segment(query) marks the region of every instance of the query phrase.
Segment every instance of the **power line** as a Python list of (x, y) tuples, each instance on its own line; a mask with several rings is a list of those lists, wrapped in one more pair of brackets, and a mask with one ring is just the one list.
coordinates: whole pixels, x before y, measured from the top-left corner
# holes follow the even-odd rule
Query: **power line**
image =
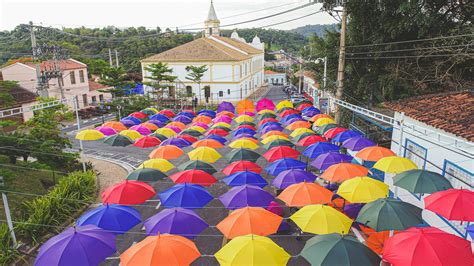
[(360, 57), (346, 57), (346, 59), (351, 60), (365, 60), (369, 59), (373, 60), (382, 59), (399, 59), (416, 58), (423, 59), (421, 58), (441, 57), (465, 56), (474, 56), (474, 53), (454, 53), (450, 54), (442, 54), (422, 55), (417, 55), (409, 56), (411, 55), (403, 56), (386, 56)]
[(442, 36), (430, 38), (417, 39), (402, 41), (389, 42), (383, 43), (369, 44), (361, 45), (357, 45), (345, 46), (345, 48), (352, 48), (367, 47), (384, 45), (397, 44), (410, 43), (417, 42), (421, 42), (434, 40), (447, 39), (458, 38), (474, 36), (474, 33), (472, 34), (453, 35), (449, 36)]
[(361, 55), (359, 54), (366, 55), (366, 54), (389, 53), (401, 52), (410, 51), (417, 51), (430, 50), (448, 48), (464, 47), (466, 48), (473, 45), (474, 43), (467, 43), (469, 44), (450, 45), (442, 46), (424, 47), (416, 48), (404, 49), (384, 50), (378, 50), (363, 52), (358, 52), (354, 53), (348, 52), (345, 54), (350, 55)]

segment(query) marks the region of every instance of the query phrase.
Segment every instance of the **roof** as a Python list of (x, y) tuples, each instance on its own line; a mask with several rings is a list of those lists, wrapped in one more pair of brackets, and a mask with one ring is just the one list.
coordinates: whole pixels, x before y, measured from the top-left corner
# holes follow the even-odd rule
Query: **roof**
[(231, 38), (219, 36), (212, 36), (212, 38), (215, 38), (226, 43), (239, 49), (249, 54), (259, 54), (263, 53), (263, 50), (260, 50), (254, 47), (249, 44)]
[[(8, 91), (15, 101), (15, 105), (22, 105), (20, 104), (35, 102), (36, 100), (37, 95), (34, 93), (18, 85), (17, 85)], [(0, 91), (5, 91), (3, 90), (5, 89), (0, 86)]]
[(463, 91), (444, 93), (424, 95), (410, 98), (394, 102), (388, 102), (384, 103), (385, 106), (397, 112), (404, 112), (406, 116), (447, 132), (466, 139), (470, 141), (474, 141), (474, 90)]
[(286, 74), (284, 73), (277, 72), (270, 70), (264, 70), (264, 74), (266, 75), (279, 74)]
[[(73, 59), (69, 59), (65, 60), (60, 60), (59, 62), (59, 66), (61, 70), (71, 70), (78, 69), (87, 68), (87, 65)], [(40, 66), (42, 71), (46, 70), (47, 69), (52, 69), (54, 66), (54, 61), (52, 60), (48, 60), (46, 61), (42, 61)], [(25, 63), (21, 63), (30, 67), (35, 68), (35, 64), (32, 62), (27, 62)]]
[(109, 86), (107, 86), (92, 80), (89, 80), (89, 91), (95, 91), (97, 90), (109, 88)]
[(213, 1), (211, 0), (211, 3), (208, 14), (206, 21), (217, 21), (218, 19), (213, 5)]

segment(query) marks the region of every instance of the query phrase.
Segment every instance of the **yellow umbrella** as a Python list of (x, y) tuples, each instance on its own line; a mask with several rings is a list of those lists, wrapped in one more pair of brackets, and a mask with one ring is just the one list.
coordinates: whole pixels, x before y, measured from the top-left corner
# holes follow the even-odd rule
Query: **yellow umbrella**
[(276, 114), (275, 111), (267, 109), (264, 109), (258, 112), (259, 116), (260, 115), (268, 113), (272, 114)]
[(278, 135), (272, 135), (274, 136), (270, 136), (260, 141), (264, 144), (266, 144), (275, 140), (288, 140), (288, 141), (290, 140), (286, 137)]
[(243, 138), (242, 139), (238, 139), (229, 144), (229, 147), (236, 149), (242, 148), (254, 150), (258, 149), (259, 146), (255, 143), (247, 139)]
[(155, 159), (150, 159), (143, 162), (138, 168), (152, 168), (157, 169), (163, 172), (166, 172), (174, 168), (174, 167), (175, 166), (165, 159), (157, 158), (153, 158)]
[(156, 130), (155, 133), (161, 134), (169, 138), (170, 137), (172, 137), (176, 135), (177, 133), (173, 130), (169, 128), (160, 128)]
[(306, 128), (298, 128), (294, 130), (294, 131), (289, 135), (294, 138), (299, 136), (305, 133), (314, 133), (314, 131), (310, 129)]
[(159, 110), (155, 108), (151, 107), (145, 109), (150, 110), (156, 113), (159, 113)]
[(329, 234), (333, 233), (346, 234), (349, 232), (352, 222), (352, 220), (347, 216), (333, 208), (334, 207), (318, 204), (316, 205), (308, 205), (302, 208), (293, 214), (290, 219), (295, 222), (302, 231), (315, 234)]
[(209, 163), (213, 163), (220, 159), (222, 157), (215, 149), (208, 147), (198, 147), (188, 153), (188, 157), (192, 160), (198, 160), (203, 161)]
[(325, 126), (323, 125), (330, 124), (336, 124), (336, 122), (332, 119), (324, 117), (322, 118), (320, 118), (315, 121), (314, 124), (315, 125), (318, 127)]
[(369, 177), (356, 177), (347, 180), (342, 183), (337, 190), (337, 194), (344, 198), (352, 203), (367, 203), (375, 200), (380, 198), (384, 198), (388, 196), (389, 189), (388, 185), (382, 182)]
[(247, 115), (241, 115), (236, 118), (235, 117), (235, 121), (238, 123), (247, 122), (253, 122), (254, 119), (251, 116)]
[(279, 111), (284, 108), (286, 107), (291, 108), (293, 108), (294, 107), (290, 100), (285, 100), (280, 102), (276, 105), (277, 112), (278, 111)]
[(290, 255), (282, 248), (276, 244), (268, 237), (256, 235), (247, 235), (243, 236), (239, 236), (231, 240), (214, 255), (220, 265), (224, 266), (237, 265), (245, 265), (262, 266), (269, 265), (282, 266), (286, 265), (290, 257)]
[(389, 156), (381, 159), (377, 161), (373, 167), (374, 168), (386, 173), (390, 173), (397, 174), (406, 171), (416, 169), (418, 168), (416, 164), (409, 159), (397, 156)]
[(106, 136), (101, 132), (97, 130), (91, 129), (87, 129), (89, 130), (83, 130), (76, 134), (76, 139), (88, 141), (89, 140), (97, 140), (101, 139)]
[(142, 137), (142, 136), (138, 131), (132, 130), (124, 130), (119, 133), (121, 135), (122, 135), (126, 136), (133, 140), (135, 140)]
[(223, 122), (219, 122), (215, 124), (211, 127), (213, 128), (218, 126), (227, 127), (225, 128), (230, 128), (231, 126), (230, 124)]
[(207, 130), (199, 126), (192, 126), (187, 129), (195, 130), (201, 133), (203, 133)]

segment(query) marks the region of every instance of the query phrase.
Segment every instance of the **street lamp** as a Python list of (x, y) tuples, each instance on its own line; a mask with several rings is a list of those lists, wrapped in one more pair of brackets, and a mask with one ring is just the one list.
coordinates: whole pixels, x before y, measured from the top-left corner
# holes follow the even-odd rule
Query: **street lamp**
[(327, 57), (323, 57), (325, 58), (317, 58), (315, 61), (316, 64), (318, 64), (322, 61), (324, 62), (324, 66), (323, 79), (323, 86), (324, 90), (326, 89), (327, 79)]

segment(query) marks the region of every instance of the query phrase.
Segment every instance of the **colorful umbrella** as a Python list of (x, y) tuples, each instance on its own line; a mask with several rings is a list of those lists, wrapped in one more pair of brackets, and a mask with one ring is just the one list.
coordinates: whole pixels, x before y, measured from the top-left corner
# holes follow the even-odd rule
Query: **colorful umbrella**
[(142, 112), (134, 112), (130, 114), (129, 115), (129, 116), (134, 117), (140, 119), (144, 119), (148, 117), (149, 116)]
[(194, 143), (192, 145), (193, 148), (204, 147), (208, 147), (216, 149), (219, 148), (223, 148), (224, 146), (223, 144), (216, 140), (212, 139), (204, 139), (197, 141)]
[(217, 182), (217, 179), (208, 173), (204, 171), (200, 170), (196, 170), (192, 169), (194, 170), (186, 170), (179, 172), (176, 173), (170, 176), (170, 179), (175, 183), (189, 183), (196, 184), (204, 186), (209, 186)]
[(168, 137), (164, 135), (157, 133), (153, 133), (148, 136), (150, 136), (155, 137), (159, 139), (161, 140), (159, 141), (163, 141), (167, 139)]
[(274, 147), (281, 146), (285, 146), (294, 147), (294, 145), (291, 141), (287, 140), (279, 139), (278, 140), (274, 140), (262, 146), (268, 150)]
[(364, 205), (365, 204), (359, 203), (355, 203), (353, 204), (346, 204), (343, 206), (343, 210), (344, 214), (345, 214), (352, 219), (355, 219), (358, 215), (361, 209)]
[(357, 164), (347, 163), (340, 163), (329, 166), (320, 177), (330, 182), (336, 183), (340, 183), (344, 181), (355, 177), (362, 176), (367, 176), (368, 172), (367, 168)]
[(333, 117), (329, 115), (325, 114), (319, 114), (315, 115), (312, 117), (311, 118), (309, 121), (313, 122), (320, 118), (326, 118), (333, 119)]
[(229, 186), (239, 186), (247, 184), (252, 185), (258, 186), (262, 188), (264, 187), (268, 184), (266, 180), (260, 175), (256, 173), (249, 171), (238, 171), (240, 172), (235, 172), (227, 176), (221, 180)]
[(62, 265), (80, 266), (87, 265), (98, 265), (104, 261), (108, 257), (112, 255), (116, 252), (115, 235), (91, 224), (79, 227), (70, 227), (59, 234), (51, 238), (43, 244), (40, 248), (34, 264), (39, 266)]
[(384, 198), (388, 196), (389, 189), (387, 184), (372, 178), (368, 177), (355, 177), (342, 182), (337, 191), (337, 194), (349, 201), (353, 203), (367, 203), (375, 200), (380, 198)]
[(274, 118), (275, 118), (278, 116), (274, 113), (263, 113), (265, 114), (261, 114), (259, 117), (259, 119)]
[(223, 115), (228, 116), (232, 118), (236, 117), (234, 116), (236, 115), (232, 112), (226, 111), (221, 111), (216, 114), (218, 116)]
[(87, 130), (83, 130), (76, 134), (76, 139), (86, 141), (92, 141), (101, 139), (105, 137), (105, 136), (101, 131), (94, 129), (85, 129)]
[(253, 122), (254, 119), (250, 116), (246, 115), (240, 115), (234, 119), (237, 123), (248, 122)]
[(246, 128), (244, 129), (249, 129), (255, 132), (257, 129), (256, 127), (251, 125), (245, 124), (241, 125), (238, 125), (236, 128), (237, 130), (240, 129)]
[(243, 236), (251, 234), (265, 236), (276, 233), (282, 221), (282, 217), (275, 214), (261, 207), (244, 207), (244, 208), (236, 210), (231, 213), (224, 219), (215, 226), (218, 228), (227, 239), (232, 239), (239, 236)]
[(169, 118), (166, 116), (162, 114), (156, 114), (151, 116), (150, 115), (149, 120), (157, 120), (163, 123), (165, 123), (169, 121)]
[(192, 239), (196, 237), (204, 230), (209, 226), (200, 216), (193, 211), (188, 209), (180, 208), (171, 208), (169, 209), (165, 209), (147, 219), (143, 224), (145, 228), (147, 235), (151, 235), (168, 234), (178, 235)]
[(201, 254), (193, 242), (186, 238), (178, 235), (162, 234), (155, 236), (148, 236), (143, 240), (132, 246), (120, 255), (120, 266), (145, 265), (189, 265), (201, 256)]
[(191, 184), (183, 183), (185, 184), (177, 184), (170, 188), (160, 193), (159, 192), (160, 203), (167, 208), (180, 207), (190, 209), (194, 209), (201, 208), (208, 204), (213, 198), (213, 197), (204, 187), (199, 185)]
[(177, 116), (173, 118), (173, 122), (180, 122), (184, 124), (189, 124), (194, 121), (190, 118), (190, 117), (182, 115), (178, 115), (180, 116)]
[(401, 187), (413, 193), (422, 193), (420, 194), (428, 193), (430, 194), (436, 192), (446, 190), (452, 188), (450, 181), (443, 176), (437, 173), (425, 170), (416, 169), (403, 172), (393, 177), (394, 185)]
[(275, 161), (266, 167), (265, 170), (270, 174), (274, 176), (276, 176), (282, 172), (286, 170), (293, 169), (305, 169), (307, 165), (303, 162), (292, 158), (284, 158)]
[(240, 101), (239, 101), (236, 107), (236, 110), (238, 114), (240, 114), (246, 112), (253, 112), (255, 111), (254, 104), (252, 101), (245, 99)]
[[(159, 128), (164, 127), (165, 125), (164, 123), (158, 120), (150, 120), (144, 123), (142, 123), (142, 125), (147, 127), (151, 130), (153, 131), (158, 129)], [(151, 125), (149, 126), (154, 125), (158, 128), (153, 128), (148, 126)]]
[(291, 147), (285, 146), (277, 146), (279, 147), (274, 147), (267, 151), (263, 156), (267, 161), (272, 162), (284, 158), (290, 158), (297, 159), (300, 154), (301, 153)]
[[(334, 143), (341, 143), (353, 137), (358, 137), (363, 136), (359, 132), (351, 130), (344, 130), (333, 136), (331, 141)], [(326, 132), (326, 133), (334, 129), (336, 128), (334, 128), (327, 131)]]
[(270, 117), (271, 118), (267, 118), (260, 120), (260, 122), (258, 124), (259, 128), (260, 127), (269, 122), (274, 122), (278, 123), (279, 121), (277, 119)]
[(245, 149), (241, 148), (242, 149), (235, 149), (231, 150), (228, 154), (225, 155), (226, 159), (230, 162), (241, 161), (241, 160), (250, 161), (255, 163), (261, 155), (254, 151), (249, 149)]
[(254, 150), (258, 149), (259, 146), (254, 142), (249, 140), (250, 139), (238, 139), (229, 144), (229, 147), (235, 149), (242, 149), (242, 148)]
[(178, 166), (178, 168), (180, 171), (189, 170), (201, 170), (208, 173), (212, 175), (213, 174), (217, 172), (217, 171), (212, 165), (202, 161), (196, 160), (190, 160)]
[(102, 194), (102, 203), (116, 204), (127, 205), (142, 204), (147, 200), (155, 196), (156, 192), (151, 186), (146, 183), (138, 181), (133, 181), (125, 180), (107, 188)]
[(160, 145), (160, 146), (173, 145), (180, 148), (183, 148), (191, 145), (191, 143), (183, 138), (172, 137), (163, 141)]
[(155, 149), (149, 154), (149, 158), (152, 159), (163, 159), (170, 160), (179, 158), (180, 156), (184, 154), (184, 153), (179, 147), (172, 145), (167, 145), (165, 146), (161, 146)]
[(149, 168), (138, 168), (132, 172), (127, 175), (126, 178), (128, 180), (133, 180), (145, 182), (155, 182), (161, 180), (162, 180), (167, 177), (167, 175), (160, 171), (155, 169)]
[(153, 158), (145, 161), (140, 165), (139, 164), (138, 168), (152, 168), (157, 169), (163, 172), (167, 172), (175, 167), (173, 165), (165, 159), (157, 159)]
[(203, 138), (204, 139), (212, 139), (217, 141), (224, 145), (225, 144), (227, 140), (223, 137), (218, 135), (216, 135), (210, 134), (212, 135), (208, 135)]
[(275, 111), (266, 109), (264, 109), (258, 112), (259, 115), (270, 114), (276, 114)]
[(333, 196), (333, 193), (325, 188), (315, 183), (309, 183), (305, 182), (298, 183), (291, 185), (286, 188), (279, 194), (277, 198), (283, 201), (287, 206), (294, 207), (300, 207), (313, 204), (326, 204), (330, 202)]
[(306, 147), (314, 144), (320, 142), (326, 142), (326, 141), (323, 137), (316, 135), (311, 135), (304, 138), (299, 141), (298, 141), (297, 145), (300, 146)]
[(163, 110), (159, 111), (159, 114), (162, 114), (168, 117), (169, 118), (171, 118), (175, 116), (175, 113), (172, 111), (168, 109)]
[(278, 131), (274, 130), (276, 131), (269, 131), (262, 135), (261, 136), (261, 137), (259, 138), (264, 139), (268, 137), (276, 135), (281, 136), (287, 138), (289, 137), (288, 134), (284, 133), (285, 132)]
[(171, 126), (179, 128), (181, 131), (185, 129), (186, 127), (187, 126), (183, 123), (178, 121), (173, 121), (175, 122), (168, 123), (167, 126)]
[(203, 129), (200, 127), (194, 126), (196, 127), (192, 127), (182, 131), (183, 132), (180, 132), (181, 135), (186, 134), (186, 135), (190, 135), (194, 137), (198, 137), (202, 135), (202, 133), (194, 128), (199, 128)]
[(272, 135), (274, 136), (270, 136), (266, 138), (261, 141), (264, 144), (266, 144), (275, 140), (285, 140), (289, 141), (290, 140), (286, 137), (278, 135)]
[(292, 108), (294, 107), (291, 101), (287, 100), (285, 100), (280, 102), (276, 105), (277, 112), (278, 111), (279, 111), (283, 109), (284, 108)]
[(109, 136), (114, 135), (118, 133), (118, 131), (117, 131), (111, 127), (103, 126), (98, 126), (100, 127), (96, 127), (95, 130), (97, 130), (106, 136)]
[(212, 135), (218, 135), (222, 137), (225, 137), (230, 133), (225, 130), (217, 128), (210, 130), (204, 134), (207, 136)]
[(225, 111), (233, 113), (235, 112), (235, 108), (233, 104), (229, 102), (224, 101), (220, 103), (217, 108), (217, 112), (221, 112)]
[(267, 98), (263, 98), (257, 102), (256, 108), (257, 112), (259, 112), (263, 110), (274, 110), (275, 108), (275, 104), (271, 100)]
[[(339, 127), (335, 127), (330, 129), (324, 133), (324, 137), (330, 139), (334, 138), (334, 137), (340, 133), (347, 131), (349, 130), (347, 128)], [(360, 136), (359, 134), (358, 136)]]
[(344, 154), (342, 154), (334, 152), (327, 152), (329, 153), (324, 153), (317, 156), (315, 160), (311, 162), (311, 166), (315, 167), (320, 170), (325, 170), (332, 165), (345, 162), (351, 162), (352, 160), (352, 156)]
[(244, 185), (240, 186), (234, 187), (219, 197), (219, 199), (227, 209), (232, 210), (242, 208), (248, 206), (263, 207), (267, 207), (274, 198), (270, 193), (257, 186), (249, 185)]
[[(149, 122), (146, 122), (139, 125), (147, 128), (151, 131), (154, 131), (158, 129), (160, 127), (156, 124), (148, 121)], [(159, 123), (160, 123), (162, 122), (156, 121)]]
[(357, 136), (348, 139), (342, 143), (342, 147), (346, 148), (352, 151), (359, 151), (367, 147), (376, 146), (376, 144), (372, 141), (364, 137)]
[(304, 121), (297, 121), (293, 122), (286, 127), (286, 129), (290, 130), (294, 130), (300, 128), (311, 128), (311, 123)]
[(321, 135), (324, 135), (325, 132), (332, 128), (338, 127), (337, 124), (329, 123), (331, 124), (327, 124), (322, 126), (318, 126), (318, 128), (317, 133)]
[(221, 156), (215, 149), (207, 147), (198, 147), (188, 153), (188, 157), (192, 160), (198, 160), (203, 161), (209, 163), (214, 163), (221, 158)]
[(297, 111), (293, 109), (288, 109), (283, 111), (278, 115), (282, 118), (283, 118), (290, 115), (295, 114), (299, 114), (299, 111)]
[(130, 138), (130, 139), (134, 141), (142, 137), (142, 136), (138, 131), (132, 130), (124, 130), (119, 133), (119, 134)]
[(231, 133), (235, 136), (241, 134), (255, 135), (257, 133), (253, 130), (248, 128), (240, 128), (235, 130)]
[(289, 169), (291, 170), (286, 170), (277, 175), (275, 179), (273, 179), (272, 184), (274, 186), (279, 189), (285, 189), (291, 185), (303, 182), (314, 182), (317, 178), (313, 173), (299, 169)]
[(356, 153), (355, 157), (359, 158), (366, 161), (371, 161), (375, 162), (385, 157), (393, 156), (397, 155), (394, 152), (389, 149), (383, 147), (375, 146), (370, 146), (372, 147), (368, 147), (364, 148)]
[(175, 136), (177, 133), (171, 129), (169, 128), (163, 127), (165, 128), (160, 128), (155, 131), (155, 133), (157, 133), (165, 136), (169, 138)]
[(329, 206), (317, 204), (318, 205), (309, 205), (302, 208), (293, 214), (290, 218), (293, 222), (295, 222), (302, 231), (315, 234), (332, 234), (330, 233), (346, 234), (348, 233), (352, 224), (352, 220), (344, 214)]
[(329, 124), (336, 124), (336, 123), (333, 119), (327, 118), (320, 118), (316, 120), (315, 119), (314, 125), (318, 127), (319, 127)]
[(142, 121), (140, 119), (133, 117), (127, 116), (129, 117), (125, 117), (120, 120), (121, 123), (125, 125), (129, 125), (131, 126), (140, 124)]
[(229, 123), (221, 122), (217, 122), (219, 123), (215, 123), (211, 128), (221, 127), (230, 128), (231, 128), (231, 125)]
[(260, 134), (264, 135), (265, 134), (270, 131), (283, 131), (284, 129), (281, 125), (277, 124), (272, 124), (268, 123), (261, 127), (260, 130)]
[(136, 125), (131, 127), (130, 126), (130, 130), (134, 130), (138, 132), (142, 135), (148, 135), (152, 133), (152, 131), (146, 127), (140, 125)]
[(372, 167), (386, 173), (392, 173), (396, 174), (410, 170), (416, 169), (418, 168), (416, 164), (410, 160), (411, 159), (395, 156), (389, 156), (381, 159), (376, 162)]
[(424, 198), (425, 209), (432, 211), (444, 217), (449, 220), (466, 221), (470, 222), (474, 222), (474, 191), (466, 189), (456, 189), (452, 188), (444, 191), (440, 191), (432, 194)]
[(250, 171), (255, 173), (260, 174), (263, 169), (257, 164), (250, 161), (237, 161), (233, 162), (224, 168), (221, 172), (227, 175), (234, 174), (232, 173), (243, 171)]
[(303, 155), (311, 159), (315, 159), (317, 157), (322, 154), (331, 152), (338, 153), (340, 149), (340, 147), (336, 145), (326, 142), (318, 142), (314, 144), (312, 144), (309, 146), (303, 151)]
[(290, 135), (290, 136), (294, 138), (301, 135), (305, 133), (313, 133), (315, 132), (308, 128), (298, 128), (294, 130)]
[[(201, 126), (194, 125), (196, 126), (192, 126), (187, 129), (188, 130), (194, 130), (200, 132), (198, 133), (203, 133), (207, 130)], [(184, 133), (186, 130), (183, 131), (183, 132)]]
[(89, 211), (78, 218), (76, 222), (76, 226), (94, 225), (107, 231), (112, 232), (116, 234), (122, 234), (128, 231), (135, 226), (141, 222), (141, 218), (139, 212), (135, 209), (131, 207), (113, 204), (105, 204), (107, 205), (102, 205)]
[(158, 138), (151, 136), (144, 136), (136, 140), (135, 141), (134, 146), (142, 148), (147, 148), (156, 146), (160, 144), (161, 142)]
[(132, 144), (133, 142), (133, 140), (128, 137), (123, 135), (118, 134), (116, 135), (112, 135), (107, 137), (102, 141), (105, 143), (109, 145), (114, 146), (124, 147)]
[(233, 123), (232, 122), (232, 118), (228, 116), (223, 115), (219, 115), (221, 116), (218, 116), (211, 121), (214, 123), (218, 123), (223, 122), (229, 124)]
[(121, 122), (115, 121), (109, 121), (103, 124), (104, 127), (110, 127), (117, 131), (120, 131), (125, 130), (128, 128), (124, 126)]

